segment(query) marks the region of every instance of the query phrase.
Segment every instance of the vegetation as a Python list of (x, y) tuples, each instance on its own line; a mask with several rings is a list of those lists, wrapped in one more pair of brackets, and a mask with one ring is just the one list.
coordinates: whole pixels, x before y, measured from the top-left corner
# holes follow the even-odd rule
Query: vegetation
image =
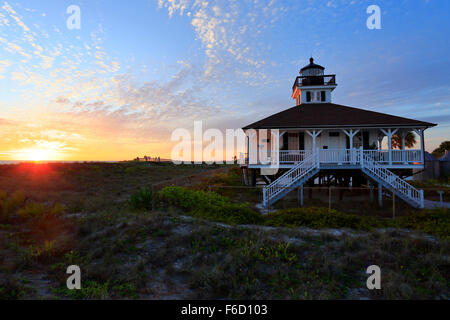
[(446, 153), (444, 152), (450, 150), (450, 141), (445, 141), (441, 143), (438, 148), (437, 148), (431, 153), (437, 158), (443, 157), (442, 156)]
[[(408, 131), (405, 136), (405, 146), (409, 148), (413, 148), (416, 143), (416, 139), (414, 134), (412, 131)], [(392, 148), (396, 148), (401, 149), (402, 147), (402, 139), (400, 135), (398, 134), (396, 134), (392, 136)]]
[(442, 191), (443, 201), (449, 201), (450, 197), (450, 189), (449, 185), (450, 181), (450, 176), (449, 176), (439, 179), (441, 180), (432, 179), (428, 179), (424, 181), (414, 180), (409, 182), (410, 184), (419, 189), (424, 190), (424, 194), (425, 198), (429, 200), (440, 201), (440, 195), (437, 191)]
[(23, 218), (21, 219), (42, 218), (47, 218), (50, 216), (54, 216), (62, 214), (64, 211), (64, 206), (58, 203), (51, 205), (33, 201), (25, 200), (23, 193), (19, 191), (9, 195), (4, 191), (0, 191), (0, 205), (1, 211), (0, 222), (8, 222), (12, 219)]
[(233, 203), (227, 198), (216, 193), (195, 190), (179, 187), (166, 187), (159, 194), (161, 200), (167, 203), (181, 208), (190, 215), (207, 219), (213, 221), (234, 224), (261, 224), (278, 227), (296, 227), (305, 226), (313, 229), (334, 228), (345, 228), (368, 231), (378, 228), (394, 227), (414, 229), (445, 238), (450, 236), (450, 213), (445, 209), (424, 210), (412, 213), (396, 220), (348, 214), (335, 210), (322, 207), (314, 207), (294, 208), (276, 211), (264, 216), (253, 210), (244, 204)]
[(383, 220), (369, 217), (347, 214), (334, 210), (329, 211), (328, 208), (320, 207), (307, 207), (303, 208), (299, 208), (282, 210), (268, 214), (265, 220), (265, 224), (271, 226), (278, 226), (293, 227), (306, 226), (314, 229), (333, 228), (349, 228), (359, 230), (373, 230), (373, 229), (384, 225)]
[(410, 215), (399, 218), (396, 222), (396, 226), (403, 228), (408, 228), (422, 231), (426, 233), (438, 236), (444, 238), (450, 239), (450, 212), (445, 209), (436, 209), (432, 210), (424, 210), (414, 213)]
[(206, 178), (200, 183), (196, 185), (196, 189), (202, 189), (204, 190), (208, 188), (208, 186), (233, 186), (235, 187), (242, 186), (242, 179), (240, 169), (239, 167), (232, 167), (225, 173), (219, 173), (211, 177)]
[(141, 188), (136, 192), (131, 195), (129, 200), (130, 206), (134, 209), (140, 209), (151, 210), (152, 208), (152, 204), (153, 196), (152, 191), (151, 189), (147, 187), (142, 187), (144, 188)]
[[(46, 166), (0, 166), (0, 185), (5, 191), (0, 193), (0, 299), (314, 299), (447, 299), (450, 295), (448, 261), (450, 252), (449, 239), (449, 213), (444, 210), (406, 211), (395, 220), (367, 216), (366, 207), (353, 205), (352, 210), (327, 210), (320, 201), (310, 202), (303, 208), (286, 208), (263, 216), (251, 205), (261, 199), (260, 189), (238, 188), (239, 172), (236, 168), (212, 177), (203, 177), (204, 181), (193, 188), (171, 186), (154, 193), (148, 188), (139, 187), (194, 173), (207, 173), (208, 167), (124, 164), (83, 164)], [(366, 289), (366, 268), (373, 263), (383, 267), (382, 290), (370, 291)], [(69, 265), (79, 265), (82, 270), (82, 289), (74, 291), (66, 289), (66, 270)], [(234, 188), (208, 189), (211, 182)]]
[(230, 200), (214, 192), (209, 192), (194, 190), (174, 186), (164, 188), (159, 194), (159, 198), (167, 203), (181, 208), (188, 214), (196, 217), (209, 219), (214, 221), (223, 222), (231, 224), (254, 224), (262, 221), (262, 216), (258, 213), (250, 208), (249, 208), (247, 204), (242, 204), (230, 202)]

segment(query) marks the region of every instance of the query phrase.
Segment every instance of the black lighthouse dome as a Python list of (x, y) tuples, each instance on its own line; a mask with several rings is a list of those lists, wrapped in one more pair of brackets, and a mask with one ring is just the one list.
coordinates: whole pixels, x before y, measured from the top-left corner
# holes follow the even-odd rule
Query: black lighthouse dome
[(324, 74), (324, 72), (325, 68), (322, 66), (314, 63), (314, 60), (311, 56), (310, 60), (310, 64), (304, 67), (300, 70), (300, 74), (303, 76), (319, 76)]

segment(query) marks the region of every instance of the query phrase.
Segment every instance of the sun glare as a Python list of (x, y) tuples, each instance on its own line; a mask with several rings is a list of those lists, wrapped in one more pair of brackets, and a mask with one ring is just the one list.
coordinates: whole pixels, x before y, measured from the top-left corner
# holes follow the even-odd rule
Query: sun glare
[(53, 160), (57, 160), (56, 157), (56, 153), (54, 150), (44, 149), (30, 149), (26, 150), (22, 150), (19, 154), (20, 161), (21, 160), (40, 161)]

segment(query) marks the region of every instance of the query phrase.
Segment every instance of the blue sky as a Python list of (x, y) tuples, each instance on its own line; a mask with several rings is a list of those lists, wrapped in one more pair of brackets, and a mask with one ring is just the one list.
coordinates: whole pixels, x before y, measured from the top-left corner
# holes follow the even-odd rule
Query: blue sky
[[(300, 0), (292, 1), (258, 0), (245, 1), (169, 0), (88, 0), (82, 1), (0, 1), (0, 122), (1, 127), (0, 159), (18, 158), (25, 151), (40, 148), (57, 150), (59, 159), (112, 160), (126, 159), (145, 154), (170, 155), (170, 146), (167, 142), (173, 129), (181, 127), (191, 128), (194, 120), (203, 120), (206, 127), (237, 128), (294, 105), (290, 97), (292, 84), (300, 67), (306, 64), (311, 55), (331, 73), (337, 74), (338, 87), (333, 93), (333, 102), (437, 123), (438, 127), (426, 131), (427, 150), (431, 151), (442, 141), (450, 138), (450, 44), (448, 40), (450, 3), (444, 0), (378, 1), (334, 0), (326, 1)], [(368, 30), (366, 7), (376, 3), (381, 9), (382, 30)], [(68, 30), (66, 8), (77, 4), (81, 10), (81, 30)]]

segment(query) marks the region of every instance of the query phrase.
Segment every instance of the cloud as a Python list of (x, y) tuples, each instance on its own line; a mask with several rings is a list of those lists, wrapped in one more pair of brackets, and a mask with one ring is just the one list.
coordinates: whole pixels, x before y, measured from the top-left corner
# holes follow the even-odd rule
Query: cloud
[(182, 0), (178, 1), (172, 0), (159, 0), (159, 8), (166, 8), (171, 19), (177, 13), (182, 16), (186, 15), (190, 20), (197, 39), (201, 42), (207, 60), (204, 66), (204, 77), (208, 80), (223, 80), (223, 77), (231, 72), (233, 76), (238, 75), (235, 79), (253, 85), (263, 85), (267, 77), (264, 68), (268, 63), (265, 55), (270, 48), (260, 44), (260, 37), (262, 32), (274, 25), (287, 9), (273, 1), (258, 1), (250, 2), (250, 8), (246, 8), (246, 3), (235, 1), (222, 1)]

